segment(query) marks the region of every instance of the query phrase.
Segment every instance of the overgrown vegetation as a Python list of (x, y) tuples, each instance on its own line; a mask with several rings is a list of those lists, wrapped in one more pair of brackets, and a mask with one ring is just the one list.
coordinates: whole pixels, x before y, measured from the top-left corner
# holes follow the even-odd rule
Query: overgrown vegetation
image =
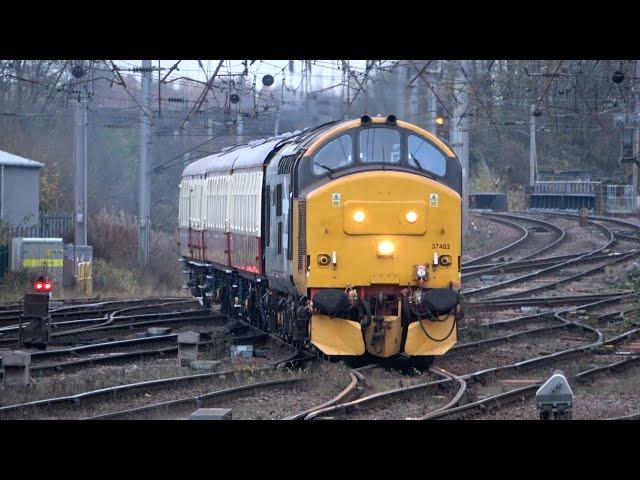
[(27, 271), (7, 271), (4, 276), (0, 279), (0, 301), (5, 302), (16, 302), (22, 299), (25, 292), (25, 288), (29, 285), (33, 278), (33, 275)]
[(500, 192), (500, 178), (495, 176), (483, 160), (477, 167), (475, 172), (470, 179), (470, 193), (483, 192)]
[(93, 246), (94, 257), (93, 276), (93, 284), (94, 292), (99, 292), (104, 296), (111, 294), (121, 296), (180, 294), (181, 270), (178, 260), (179, 254), (176, 235), (157, 230), (151, 230), (149, 240), (150, 252), (148, 267), (143, 270), (138, 264), (138, 233), (137, 218), (122, 211), (118, 212), (103, 210), (88, 219), (89, 244)]

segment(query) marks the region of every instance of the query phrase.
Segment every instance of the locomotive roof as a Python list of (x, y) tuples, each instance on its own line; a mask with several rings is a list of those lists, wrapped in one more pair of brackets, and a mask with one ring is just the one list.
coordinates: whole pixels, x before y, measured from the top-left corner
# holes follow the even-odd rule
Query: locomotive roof
[[(224, 171), (261, 166), (278, 151), (287, 146), (286, 155), (296, 154), (302, 149), (308, 149), (310, 153), (317, 147), (316, 142), (320, 143), (327, 138), (338, 134), (360, 124), (360, 120), (355, 119), (343, 121), (339, 120), (329, 122), (321, 125), (283, 134), (278, 136), (265, 139), (252, 141), (248, 143), (228, 147), (191, 163), (183, 170), (182, 177), (204, 175), (209, 172)], [(403, 121), (398, 120), (398, 126), (411, 129), (428, 138), (449, 157), (455, 157), (454, 152), (441, 140), (421, 128)], [(375, 124), (382, 124), (387, 120), (382, 117), (375, 117), (370, 120)]]

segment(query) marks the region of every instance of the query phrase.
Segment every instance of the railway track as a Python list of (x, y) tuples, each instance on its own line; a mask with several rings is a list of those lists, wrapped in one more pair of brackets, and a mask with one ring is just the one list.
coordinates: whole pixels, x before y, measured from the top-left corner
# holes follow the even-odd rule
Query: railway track
[[(86, 302), (84, 299), (80, 301), (75, 301), (65, 300), (61, 306), (52, 306), (49, 311), (53, 320), (70, 320), (74, 318), (83, 318), (90, 314), (99, 315), (104, 315), (123, 308), (144, 305), (150, 305), (175, 301), (182, 301), (189, 300), (194, 303), (193, 299), (182, 297), (163, 297), (159, 298), (148, 298), (124, 300), (103, 300), (92, 302)], [(16, 304), (8, 304), (6, 309), (0, 309), (0, 326), (19, 323), (21, 310), (20, 303)]]
[[(561, 305), (566, 304), (578, 304), (577, 306), (538, 314), (517, 317), (504, 322), (500, 325), (492, 324), (493, 328), (505, 326), (551, 318), (555, 320), (555, 325), (542, 327), (508, 334), (488, 339), (456, 345), (447, 357), (472, 349), (510, 341), (524, 337), (569, 328), (586, 330), (596, 337), (581, 345), (507, 365), (494, 367), (470, 374), (458, 376), (454, 374), (444, 383), (449, 383), (456, 379), (460, 386), (457, 394), (453, 396), (450, 402), (418, 418), (423, 419), (437, 418), (456, 408), (465, 408), (457, 406), (466, 390), (466, 382), (467, 378), (476, 379), (501, 371), (516, 370), (537, 365), (542, 365), (588, 351), (605, 342), (604, 337), (599, 330), (573, 322), (563, 317), (564, 313), (587, 309), (612, 303), (617, 303), (633, 296), (632, 292), (616, 292), (608, 294), (580, 295), (527, 299), (508, 299), (506, 303), (501, 299), (484, 301), (495, 306), (502, 300), (504, 306), (522, 305), (528, 302), (547, 305), (551, 302)], [(347, 402), (333, 404), (296, 417), (310, 419), (352, 411), (366, 405), (394, 397), (401, 397), (412, 392), (436, 388), (443, 384), (442, 379), (384, 392), (379, 392)], [(615, 235), (612, 231), (606, 244), (598, 249), (576, 255), (564, 256), (559, 263), (556, 259), (544, 260), (550, 266), (592, 256), (612, 245), (615, 240)], [(624, 261), (634, 256), (612, 255), (605, 254), (598, 259)], [(596, 271), (592, 270), (571, 277), (573, 279), (580, 278)], [(561, 242), (551, 242), (543, 251), (548, 250)], [(514, 397), (527, 389), (514, 389)], [(599, 226), (601, 230), (608, 233), (607, 226)], [(515, 242), (517, 246), (524, 242), (522, 238)], [(562, 278), (556, 285), (565, 283)], [(486, 254), (482, 259), (492, 258)], [(497, 264), (488, 267), (497, 269)], [(530, 289), (536, 292), (544, 289)], [(504, 253), (504, 246), (500, 251)], [(512, 244), (509, 248), (515, 248)]]
[[(606, 244), (585, 253), (580, 256), (566, 260), (539, 270), (485, 286), (463, 291), (462, 293), (465, 298), (498, 290), (503, 290), (507, 287), (528, 282), (572, 266), (584, 260), (600, 253), (614, 245), (616, 241), (614, 233), (607, 227), (598, 223), (590, 223), (602, 231), (606, 237)], [(627, 259), (640, 253), (637, 249), (632, 252), (626, 253), (621, 255), (613, 256), (600, 266), (585, 272), (574, 275), (571, 279), (577, 279), (594, 272), (602, 270), (608, 264), (618, 263)], [(568, 279), (560, 279), (549, 283), (542, 287), (537, 287), (514, 293), (508, 295), (513, 296), (519, 295), (523, 296), (564, 283)]]
[[(191, 308), (179, 310), (170, 307), (195, 303), (191, 300), (181, 300), (154, 304), (144, 304), (115, 310), (101, 317), (92, 317), (75, 320), (57, 320), (51, 322), (51, 332), (50, 336), (54, 343), (60, 338), (76, 337), (88, 334), (102, 334), (115, 331), (125, 331), (129, 333), (133, 329), (147, 328), (152, 326), (167, 325), (176, 325), (186, 323), (206, 322), (212, 318), (210, 313), (205, 312), (199, 308), (195, 309)], [(17, 345), (19, 325), (0, 326), (0, 345)], [(159, 310), (171, 310), (167, 311), (157, 311), (153, 313), (146, 313), (130, 314), (137, 310)]]
[[(65, 415), (70, 408), (75, 409), (72, 418), (104, 419), (165, 417), (180, 418), (193, 409), (211, 403), (240, 405), (255, 395), (269, 399), (304, 396), (307, 405), (296, 413), (282, 414), (279, 418), (290, 420), (340, 418), (388, 418), (425, 420), (483, 415), (496, 408), (533, 395), (540, 382), (536, 382), (476, 399), (478, 385), (525, 372), (540, 372), (549, 367), (593, 357), (599, 348), (626, 343), (637, 337), (640, 329), (631, 329), (609, 338), (603, 333), (622, 328), (619, 321), (639, 310), (631, 304), (636, 298), (635, 292), (628, 290), (571, 295), (540, 296), (541, 292), (588, 277), (611, 265), (630, 261), (640, 254), (637, 244), (623, 253), (607, 251), (619, 242), (640, 242), (633, 233), (640, 231), (638, 226), (592, 217), (592, 227), (604, 235), (603, 242), (592, 250), (542, 257), (561, 245), (570, 249), (571, 236), (565, 226), (553, 224), (548, 215), (543, 219), (532, 219), (529, 215), (491, 215), (491, 219), (517, 229), (521, 236), (508, 245), (464, 263), (462, 269), (464, 280), (490, 274), (502, 275), (525, 272), (477, 293), (498, 292), (495, 297), (466, 300), (468, 306), (483, 312), (537, 305), (548, 310), (474, 326), (460, 324), (459, 331), (461, 342), (427, 372), (415, 377), (392, 371), (382, 375), (381, 379), (405, 385), (386, 389), (384, 381), (376, 387), (376, 377), (381, 372), (379, 364), (345, 370), (342, 386), (330, 395), (314, 392), (319, 385), (305, 372), (289, 378), (238, 379), (232, 384), (218, 384), (187, 391), (183, 389), (158, 401), (117, 401), (106, 411), (77, 408), (85, 403), (112, 396), (135, 397), (142, 391), (173, 391), (172, 385), (182, 385), (235, 374), (236, 369), (206, 374), (188, 375), (192, 380), (170, 377), (98, 389), (76, 394), (0, 407), (0, 417), (8, 415), (12, 418)], [(161, 337), (115, 340), (35, 353), (32, 369), (39, 374), (176, 353), (174, 333)], [(108, 305), (109, 311), (96, 318), (87, 318), (80, 305), (69, 305), (67, 312), (59, 312), (57, 340), (135, 329), (170, 321), (180, 322), (180, 312), (143, 313), (145, 305)], [(588, 325), (569, 317), (579, 311), (591, 312), (625, 303), (615, 311), (595, 314), (595, 322), (607, 328)], [(223, 341), (263, 341), (268, 335), (264, 333), (206, 338), (201, 344), (208, 345)], [(636, 356), (597, 366), (592, 374), (575, 373), (576, 379), (634, 364)], [(530, 282), (577, 266), (587, 266), (584, 270), (534, 286)], [(521, 355), (515, 361), (489, 360), (503, 346), (508, 346), (512, 355)], [(308, 362), (316, 357), (298, 352), (284, 363)], [(471, 358), (482, 368), (468, 373), (462, 366)], [(549, 351), (528, 351), (517, 346), (537, 343)], [(514, 292), (507, 288), (526, 283), (528, 288)], [(474, 339), (472, 334), (483, 328), (484, 338)], [(270, 365), (254, 371), (274, 369)], [(564, 224), (574, 219), (565, 215)]]
[[(300, 361), (298, 351), (296, 353), (273, 362), (268, 366), (257, 369), (243, 371), (235, 369), (215, 372), (164, 378), (98, 389), (67, 396), (49, 398), (0, 407), (0, 418), (19, 418), (28, 414), (29, 418), (41, 418), (51, 416), (57, 418), (64, 417), (81, 418), (88, 417), (125, 415), (122, 403), (128, 404), (136, 402), (131, 397), (142, 394), (143, 399), (152, 392), (162, 390), (163, 395), (178, 395), (187, 387), (194, 385), (199, 386), (203, 393), (172, 399), (177, 404), (210, 394), (207, 389), (212, 380), (223, 379), (229, 376), (240, 376), (241, 380), (254, 377), (257, 373), (275, 370), (281, 365), (294, 360)], [(114, 410), (98, 415), (87, 415), (87, 410), (92, 412), (96, 402), (102, 401), (106, 402), (108, 398), (113, 405)], [(285, 384), (303, 379), (290, 379), (280, 378), (269, 383), (274, 385), (278, 381)], [(150, 409), (167, 406), (166, 401), (143, 406)]]
[[(504, 223), (521, 230), (523, 234), (519, 239), (504, 247), (461, 264), (462, 278), (467, 280), (485, 274), (490, 274), (501, 269), (509, 269), (510, 266), (519, 264), (524, 265), (532, 263), (526, 261), (538, 256), (562, 243), (566, 236), (565, 229), (544, 220), (535, 219), (513, 214), (485, 214), (484, 216), (497, 222)], [(552, 233), (551, 239), (540, 238), (539, 232)], [(507, 252), (514, 258), (510, 260), (503, 259)], [(533, 223), (534, 227), (528, 225)], [(480, 263), (487, 261), (490, 263)]]

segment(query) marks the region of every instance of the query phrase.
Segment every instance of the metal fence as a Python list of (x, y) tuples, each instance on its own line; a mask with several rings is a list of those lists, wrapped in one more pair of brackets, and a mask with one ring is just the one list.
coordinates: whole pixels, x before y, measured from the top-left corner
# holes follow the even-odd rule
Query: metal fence
[(536, 181), (532, 193), (575, 194), (595, 194), (597, 189), (602, 182), (596, 181)]
[(0, 234), (0, 241), (8, 242), (10, 238), (17, 237), (55, 238), (63, 238), (63, 240), (70, 240), (73, 234), (72, 214), (60, 213), (55, 213), (51, 214), (44, 214), (40, 216), (40, 220), (38, 224), (25, 226), (21, 225), (14, 226), (8, 225), (4, 225)]
[(635, 197), (633, 193), (633, 189), (631, 185), (606, 185), (606, 213), (632, 213), (635, 208)]

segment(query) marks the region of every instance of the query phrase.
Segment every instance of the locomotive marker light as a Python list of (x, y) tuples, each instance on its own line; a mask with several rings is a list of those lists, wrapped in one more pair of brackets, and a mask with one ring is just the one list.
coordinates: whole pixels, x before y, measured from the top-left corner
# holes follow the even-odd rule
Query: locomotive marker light
[(553, 374), (536, 392), (536, 403), (539, 411), (541, 420), (572, 419), (572, 409), (573, 395), (572, 390), (564, 374), (561, 370), (556, 370)]
[(380, 242), (378, 246), (378, 255), (383, 256), (392, 256), (395, 248), (393, 243), (390, 241), (386, 240), (381, 242)]
[(360, 210), (357, 211), (353, 213), (353, 220), (358, 223), (362, 223), (365, 219), (366, 216), (364, 212)]
[(405, 217), (408, 223), (415, 223), (417, 220), (417, 213), (413, 211), (410, 211), (406, 213)]

